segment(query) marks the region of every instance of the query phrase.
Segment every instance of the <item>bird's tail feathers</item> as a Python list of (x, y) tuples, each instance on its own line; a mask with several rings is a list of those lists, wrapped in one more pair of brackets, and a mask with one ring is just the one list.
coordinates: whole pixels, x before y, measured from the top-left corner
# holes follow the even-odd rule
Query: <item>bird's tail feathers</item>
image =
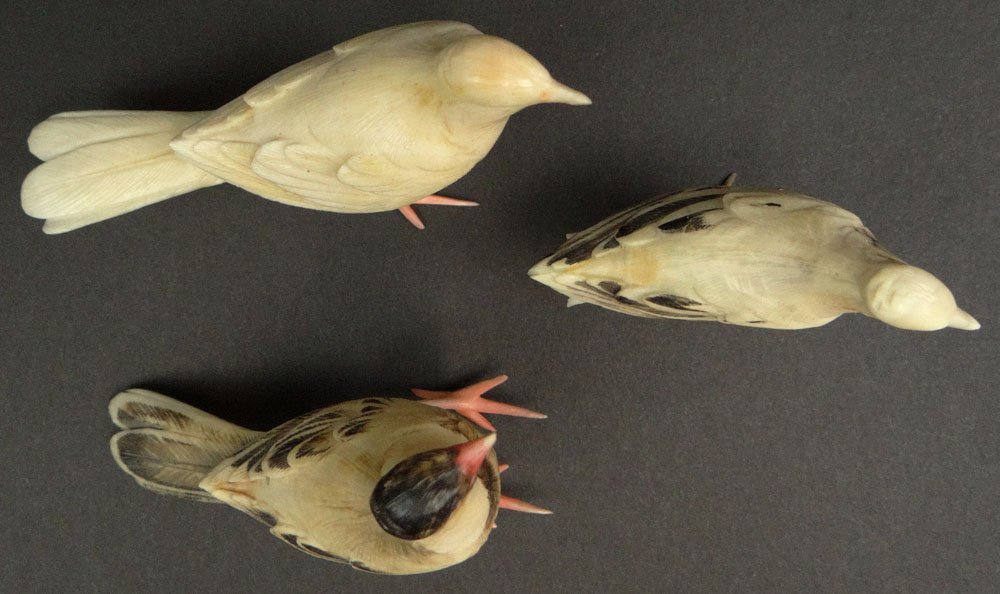
[(206, 116), (207, 112), (117, 111), (83, 111), (56, 114), (36, 126), (28, 138), (29, 150), (44, 161), (27, 176), (22, 186), (22, 207), (29, 216), (47, 219), (43, 230), (47, 233), (61, 233), (116, 216), (162, 200), (200, 188), (221, 183), (220, 179), (175, 156), (168, 143), (183, 130)]
[(145, 390), (132, 389), (116, 395), (108, 405), (113, 422), (122, 429), (111, 438), (111, 451), (118, 465), (142, 486), (156, 492), (206, 501), (215, 501), (197, 485), (222, 461), (262, 434), (227, 422), (198, 409), (157, 393)]

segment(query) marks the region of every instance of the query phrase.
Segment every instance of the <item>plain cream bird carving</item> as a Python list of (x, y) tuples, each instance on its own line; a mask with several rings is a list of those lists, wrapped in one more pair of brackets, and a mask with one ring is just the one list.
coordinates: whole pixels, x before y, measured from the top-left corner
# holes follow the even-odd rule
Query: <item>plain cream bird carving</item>
[(661, 197), (616, 214), (584, 231), (569, 236), (567, 242), (528, 272), (534, 279), (570, 297), (569, 306), (585, 302), (637, 316), (716, 321), (757, 327), (797, 329), (823, 325), (845, 313), (862, 313), (896, 327), (914, 330), (936, 330), (946, 327), (976, 330), (980, 323), (958, 307), (950, 290), (932, 274), (902, 261), (879, 244), (857, 216), (829, 202), (781, 190), (733, 187), (731, 175), (723, 186), (688, 190)]
[(456, 564), (475, 554), (488, 538), (499, 508), (543, 514), (549, 511), (500, 494), (500, 466), (492, 449), (497, 434), (483, 434), (462, 416), (442, 409), (452, 409), (488, 425), (479, 412), (543, 418), (533, 411), (481, 398), (481, 394), (507, 379), (504, 375), (452, 392), (415, 391), (424, 402), (394, 398), (367, 398), (338, 404), (297, 417), (268, 432), (249, 431), (158, 393), (133, 389), (115, 396), (109, 406), (112, 419), (121, 430), (111, 438), (111, 451), (118, 464), (141, 485), (156, 492), (206, 501), (225, 502), (267, 524), (274, 535), (305, 553), (372, 572), (398, 574), (424, 573)]
[(227, 182), (264, 197), (290, 205), (326, 211), (361, 213), (400, 209), (417, 227), (423, 227), (409, 204), (476, 204), (433, 195), (467, 173), (493, 146), (511, 115), (527, 106), (542, 103), (590, 104), (588, 97), (556, 81), (538, 61), (513, 43), (483, 34), (470, 25), (454, 22), (419, 22), (376, 31), (351, 40), (275, 74), (214, 112), (79, 111), (55, 114), (34, 128), (28, 141), (30, 151), (45, 161), (29, 174), (22, 185), (22, 206), (29, 216), (46, 219), (45, 233), (60, 233), (98, 222), (195, 189)]

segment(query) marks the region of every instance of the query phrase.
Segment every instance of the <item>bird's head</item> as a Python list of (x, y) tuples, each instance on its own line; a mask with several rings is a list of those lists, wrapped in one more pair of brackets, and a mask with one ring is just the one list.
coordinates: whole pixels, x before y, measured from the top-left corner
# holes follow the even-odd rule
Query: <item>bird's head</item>
[[(481, 482), (476, 483), (483, 463), (491, 453), (497, 434), (491, 433), (484, 437), (449, 447), (420, 452), (399, 462), (379, 479), (370, 497), (370, 508), (379, 525), (390, 535), (406, 540), (431, 539), (445, 531), (462, 533), (448, 536), (460, 540), (485, 540), (485, 534), (495, 517), (496, 507), (490, 503), (493, 498)], [(486, 482), (495, 483), (495, 473)], [(471, 521), (471, 526), (454, 526)], [(480, 491), (475, 498), (471, 496), (474, 491)]]
[(456, 99), (485, 107), (506, 108), (513, 111), (539, 103), (562, 103), (574, 105), (588, 105), (592, 102), (587, 96), (554, 80), (546, 69), (535, 58), (513, 43), (496, 37), (484, 35), (469, 35), (456, 40), (443, 49), (439, 57), (438, 72), (446, 88)]
[(958, 307), (950, 290), (933, 275), (917, 267), (899, 263), (893, 263), (880, 268), (868, 281), (864, 288), (864, 298), (872, 316), (890, 325), (905, 329), (930, 331), (950, 327), (968, 330), (976, 330), (981, 326), (972, 316)]

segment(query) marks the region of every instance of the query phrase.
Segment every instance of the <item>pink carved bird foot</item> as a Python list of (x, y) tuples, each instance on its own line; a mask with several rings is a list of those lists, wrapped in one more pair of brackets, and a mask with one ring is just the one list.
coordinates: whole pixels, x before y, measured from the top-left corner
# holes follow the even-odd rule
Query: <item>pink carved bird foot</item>
[[(459, 206), (478, 206), (477, 202), (446, 197), (435, 195), (431, 195), (411, 203), (414, 204), (443, 205)], [(407, 220), (417, 228), (422, 230), (426, 227), (410, 204), (399, 209), (399, 210)]]
[(445, 391), (435, 391), (415, 388), (411, 390), (427, 404), (441, 408), (454, 410), (480, 426), (490, 431), (495, 431), (493, 425), (480, 413), (488, 413), (533, 418), (547, 418), (546, 415), (521, 407), (502, 403), (482, 398), (482, 394), (502, 383), (509, 378), (505, 375), (501, 375), (494, 378), (482, 381), (453, 392)]

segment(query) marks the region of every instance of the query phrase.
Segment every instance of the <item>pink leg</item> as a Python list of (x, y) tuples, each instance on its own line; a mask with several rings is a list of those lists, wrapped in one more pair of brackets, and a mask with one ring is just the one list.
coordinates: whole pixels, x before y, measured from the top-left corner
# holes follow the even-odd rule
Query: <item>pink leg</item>
[(419, 397), (426, 400), (426, 404), (445, 409), (452, 409), (473, 421), (480, 426), (491, 431), (496, 430), (481, 413), (490, 413), (531, 418), (547, 418), (545, 415), (520, 407), (490, 400), (480, 397), (484, 393), (508, 379), (505, 374), (491, 379), (482, 381), (454, 392), (417, 389), (412, 389), (413, 393)]
[(479, 203), (472, 201), (458, 199), (436, 195), (430, 195), (415, 202), (413, 204), (443, 205), (462, 206), (478, 206)]
[(405, 206), (398, 209), (408, 221), (416, 227), (421, 230), (422, 230), (426, 227), (411, 206)]
[(529, 513), (540, 514), (552, 514), (552, 511), (536, 506), (527, 502), (504, 495), (500, 495), (499, 508)]
[[(500, 508), (529, 513), (544, 514), (552, 514), (553, 512), (526, 502), (505, 495), (501, 495), (498, 506)], [(509, 468), (509, 464), (499, 464), (497, 472), (502, 473)], [(491, 527), (495, 529), (497, 526), (495, 521)]]
[[(437, 205), (467, 206), (478, 206), (477, 202), (446, 197), (435, 195), (431, 195), (411, 203), (414, 204)], [(399, 210), (409, 222), (419, 229), (424, 230), (425, 226), (412, 207), (408, 205), (399, 209)]]

